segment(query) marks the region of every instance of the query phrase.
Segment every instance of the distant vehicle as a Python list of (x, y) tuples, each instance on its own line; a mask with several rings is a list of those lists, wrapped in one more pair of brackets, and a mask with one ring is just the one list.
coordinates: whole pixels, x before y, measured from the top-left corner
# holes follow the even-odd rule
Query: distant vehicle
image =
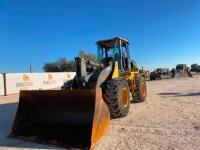
[(156, 71), (154, 71), (150, 73), (150, 80), (154, 80), (159, 79), (161, 80), (162, 78), (161, 77), (161, 73)]
[(166, 75), (170, 73), (169, 68), (159, 68), (159, 70), (160, 70), (162, 75)]
[(188, 69), (188, 66), (185, 64), (179, 64), (176, 66), (176, 70), (179, 71), (184, 71)]
[(150, 80), (156, 80), (157, 79), (162, 80), (162, 78), (170, 73), (169, 69), (167, 68), (157, 68), (157, 69), (150, 73)]
[(172, 78), (189, 77), (192, 77), (191, 71), (189, 67), (185, 64), (178, 64), (176, 67), (176, 69), (174, 69), (171, 71), (172, 75)]
[(200, 72), (200, 65), (194, 68), (191, 68), (191, 71), (194, 72)]
[(196, 72), (200, 72), (200, 65), (196, 68)]

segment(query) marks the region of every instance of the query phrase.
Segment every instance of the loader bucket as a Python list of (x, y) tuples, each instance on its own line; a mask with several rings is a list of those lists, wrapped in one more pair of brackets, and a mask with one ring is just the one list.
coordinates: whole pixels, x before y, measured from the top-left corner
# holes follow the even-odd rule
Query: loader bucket
[(93, 149), (98, 140), (104, 135), (109, 125), (110, 119), (110, 114), (108, 109), (102, 97), (102, 92), (100, 88), (93, 90), (55, 90), (33, 91), (21, 91), (20, 94), (19, 103), (15, 119), (13, 124), (12, 131), (10, 136), (16, 138), (32, 141), (39, 143), (45, 143), (62, 147), (70, 148)]

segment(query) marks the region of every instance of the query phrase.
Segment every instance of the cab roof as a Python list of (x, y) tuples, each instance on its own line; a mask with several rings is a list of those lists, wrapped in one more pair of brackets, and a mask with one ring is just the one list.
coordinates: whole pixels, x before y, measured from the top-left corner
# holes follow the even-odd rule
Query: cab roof
[(117, 40), (121, 40), (123, 44), (124, 43), (129, 43), (127, 39), (120, 37), (114, 37), (114, 38), (102, 40), (95, 42), (98, 44), (102, 46), (109, 47), (114, 47), (115, 41)]
[(105, 43), (114, 41), (118, 39), (122, 40), (123, 41), (128, 42), (128, 40), (124, 38), (120, 37), (114, 37), (114, 38), (102, 40), (97, 41), (97, 43)]

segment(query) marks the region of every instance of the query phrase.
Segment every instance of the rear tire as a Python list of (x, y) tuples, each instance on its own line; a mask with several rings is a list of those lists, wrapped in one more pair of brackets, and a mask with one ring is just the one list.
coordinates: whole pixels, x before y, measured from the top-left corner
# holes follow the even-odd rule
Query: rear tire
[(133, 100), (134, 103), (138, 103), (143, 102), (146, 100), (147, 91), (145, 79), (141, 76), (136, 76), (136, 80), (135, 78), (136, 82), (136, 89), (133, 94), (134, 95)]
[(128, 114), (130, 106), (130, 92), (128, 84), (126, 80), (122, 78), (117, 78), (119, 79), (114, 79), (106, 82), (105, 89), (105, 101), (110, 111), (111, 117), (112, 118), (120, 118), (125, 116)]

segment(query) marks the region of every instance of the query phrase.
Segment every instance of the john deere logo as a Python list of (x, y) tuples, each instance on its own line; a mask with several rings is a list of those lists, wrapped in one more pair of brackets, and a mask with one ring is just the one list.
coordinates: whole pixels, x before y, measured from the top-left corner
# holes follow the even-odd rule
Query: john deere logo
[(29, 76), (25, 74), (24, 76), (23, 74), (23, 81), (29, 81), (30, 79), (30, 77)]
[(48, 80), (52, 80), (53, 78), (52, 74), (48, 74)]

